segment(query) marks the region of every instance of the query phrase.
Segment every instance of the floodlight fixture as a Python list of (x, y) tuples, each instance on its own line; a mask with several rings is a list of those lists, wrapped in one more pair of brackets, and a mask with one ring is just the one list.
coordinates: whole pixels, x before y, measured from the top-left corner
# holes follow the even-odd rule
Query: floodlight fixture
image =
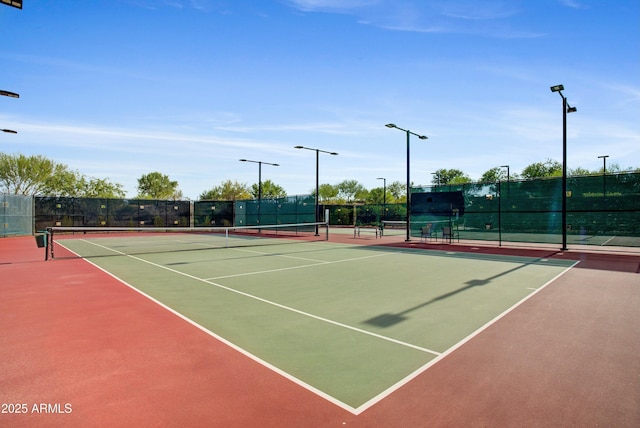
[(17, 131), (9, 129), (1, 129), (2, 132), (6, 133), (17, 134)]
[(1, 96), (5, 96), (13, 98), (19, 98), (19, 94), (9, 91), (4, 90), (0, 90), (0, 94)]
[(331, 152), (314, 148), (304, 147), (306, 146), (297, 145), (299, 146), (294, 146), (294, 148), (299, 149), (305, 149), (314, 151), (324, 153), (331, 155), (338, 155), (338, 153), (336, 152)]
[(22, 9), (22, 5), (23, 1), (21, 0), (0, 0), (0, 3), (10, 6), (20, 9)]
[(280, 165), (275, 163), (271, 163), (260, 161), (251, 160), (245, 159), (239, 159), (239, 161), (244, 162), (250, 162), (254, 163), (263, 164), (274, 166), (280, 166)]
[(555, 85), (550, 87), (551, 91), (554, 92), (558, 92), (564, 90), (564, 86), (561, 84), (557, 85)]
[(577, 108), (576, 107), (572, 107), (568, 105), (567, 109), (567, 113), (577, 112)]

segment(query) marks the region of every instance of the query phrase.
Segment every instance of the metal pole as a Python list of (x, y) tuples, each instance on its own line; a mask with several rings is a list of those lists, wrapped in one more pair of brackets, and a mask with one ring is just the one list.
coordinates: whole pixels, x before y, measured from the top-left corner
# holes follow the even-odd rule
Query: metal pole
[(562, 246), (561, 250), (567, 250), (567, 175), (567, 110), (567, 100), (563, 95), (563, 155), (562, 178)]
[(502, 233), (501, 228), (501, 182), (499, 179), (498, 184), (498, 222), (499, 242), (499, 246), (501, 247), (502, 238), (501, 237)]
[(603, 160), (603, 197), (606, 197), (606, 159), (608, 156), (609, 155), (605, 155), (601, 156), (598, 156), (598, 158), (602, 158)]
[(606, 197), (606, 156), (604, 156), (603, 159), (603, 197)]
[(383, 182), (383, 219), (387, 218), (386, 217), (386, 177)]
[(406, 195), (407, 193), (406, 210), (406, 242), (409, 242), (411, 240), (410, 235), (410, 221), (411, 199), (410, 176), (410, 132), (408, 129), (406, 132), (407, 155), (406, 153), (407, 159), (406, 171), (407, 175), (407, 182), (406, 184), (407, 188)]
[(427, 139), (427, 136), (417, 134), (401, 128), (392, 123), (390, 123), (385, 125), (386, 127), (391, 128), (395, 128), (402, 131), (406, 132), (407, 148), (407, 163), (406, 167), (407, 177), (407, 182), (406, 184), (407, 188), (406, 195), (407, 199), (406, 204), (406, 242), (410, 241), (410, 231), (411, 223), (410, 225), (411, 205), (411, 195), (410, 168), (410, 134), (414, 135), (421, 139)]
[(261, 174), (261, 170), (262, 162), (258, 162), (259, 166), (259, 180), (258, 207), (258, 224), (261, 224), (261, 209), (262, 191)]
[[(316, 223), (320, 220), (319, 219), (319, 149), (316, 149), (316, 187), (315, 210), (315, 219)], [(315, 236), (319, 236), (319, 232), (318, 225), (316, 224), (315, 229)]]

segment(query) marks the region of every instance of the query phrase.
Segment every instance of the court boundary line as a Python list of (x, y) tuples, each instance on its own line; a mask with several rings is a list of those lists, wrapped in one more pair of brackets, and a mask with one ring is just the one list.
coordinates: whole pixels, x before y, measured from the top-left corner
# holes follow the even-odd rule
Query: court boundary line
[[(155, 263), (81, 238), (80, 241), (103, 248), (129, 258), (202, 282), (209, 284), (222, 289), (314, 319), (397, 344), (435, 355), (433, 359), (428, 362), (359, 406), (355, 408), (326, 393), (240, 347), (232, 342), (201, 325), (99, 266), (60, 243), (64, 248), (148, 299), (245, 356), (324, 399), (356, 416), (383, 400), (467, 343), (528, 300), (540, 292), (578, 264), (580, 260), (574, 262), (534, 291), (523, 298), (455, 344), (441, 353), (344, 324), (293, 308), (244, 292)], [(348, 260), (340, 260), (331, 262), (300, 266), (307, 267), (343, 262)], [(382, 255), (397, 253), (394, 251), (385, 251)], [(351, 261), (364, 258), (347, 259)], [(406, 252), (401, 249), (400, 253)], [(373, 257), (369, 256), (364, 259)]]
[[(376, 254), (363, 257), (354, 258), (337, 260), (338, 261), (324, 261), (309, 259), (290, 257), (283, 255), (275, 255), (279, 257), (291, 258), (299, 260), (316, 262), (311, 264), (281, 268), (257, 271), (221, 276), (206, 278), (206, 280), (212, 280), (246, 276), (290, 270), (301, 269), (330, 264), (334, 264), (367, 259), (386, 256), (394, 253), (392, 252), (386, 252), (384, 253)], [(258, 254), (272, 255), (269, 253), (265, 253), (255, 252)]]
[(576, 261), (531, 293), (526, 296), (517, 302), (464, 338), (443, 352), (438, 356), (413, 372), (395, 384), (363, 404), (356, 409), (361, 413), (386, 398), (405, 385), (454, 352), (499, 321), (525, 302), (533, 297), (581, 262)]

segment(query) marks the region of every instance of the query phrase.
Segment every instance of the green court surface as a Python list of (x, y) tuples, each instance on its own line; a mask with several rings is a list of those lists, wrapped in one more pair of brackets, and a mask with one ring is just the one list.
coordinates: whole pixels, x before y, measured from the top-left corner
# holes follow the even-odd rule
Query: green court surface
[(394, 390), (442, 356), (569, 268), (575, 262), (556, 260), (389, 248), (378, 246), (354, 246), (323, 241), (319, 242), (261, 245), (253, 247), (209, 248), (202, 242), (195, 243), (178, 236), (161, 236), (116, 238), (89, 236), (85, 238), (61, 239), (56, 244), (61, 244), (244, 353), (314, 392), (351, 411), (359, 412)]

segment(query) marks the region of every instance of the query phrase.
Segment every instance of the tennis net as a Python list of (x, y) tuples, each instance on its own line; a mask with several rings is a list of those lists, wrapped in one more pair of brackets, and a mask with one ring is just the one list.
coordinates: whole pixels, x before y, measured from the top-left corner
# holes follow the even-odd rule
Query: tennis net
[(199, 228), (170, 227), (162, 228), (156, 227), (132, 228), (118, 227), (49, 227), (46, 231), (45, 259), (54, 258), (59, 246), (65, 247), (80, 257), (92, 257), (154, 253), (206, 250), (221, 248), (230, 248), (324, 241), (328, 240), (329, 227), (326, 222), (250, 226)]

